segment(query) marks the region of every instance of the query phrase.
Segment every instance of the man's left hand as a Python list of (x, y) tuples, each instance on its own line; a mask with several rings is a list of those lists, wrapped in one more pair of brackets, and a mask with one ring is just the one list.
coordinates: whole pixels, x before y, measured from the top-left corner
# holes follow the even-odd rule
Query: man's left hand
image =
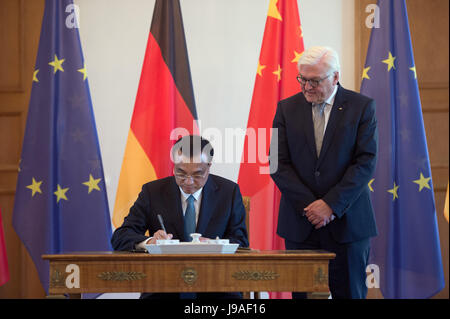
[(326, 202), (320, 199), (313, 202), (304, 209), (305, 215), (308, 219), (315, 227), (315, 229), (319, 229), (327, 224), (333, 219), (332, 216), (333, 212)]

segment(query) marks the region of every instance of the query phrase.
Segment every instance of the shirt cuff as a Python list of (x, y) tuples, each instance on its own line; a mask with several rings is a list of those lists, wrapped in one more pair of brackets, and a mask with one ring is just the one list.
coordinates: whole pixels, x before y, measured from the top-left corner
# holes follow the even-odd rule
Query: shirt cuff
[(145, 243), (146, 245), (148, 241), (154, 237), (150, 237), (145, 240), (135, 245), (136, 250), (142, 249), (144, 250), (146, 249), (145, 247)]

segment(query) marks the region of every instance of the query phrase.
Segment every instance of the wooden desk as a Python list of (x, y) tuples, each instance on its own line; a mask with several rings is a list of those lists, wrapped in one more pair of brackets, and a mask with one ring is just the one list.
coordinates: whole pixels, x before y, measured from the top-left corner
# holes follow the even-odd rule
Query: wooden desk
[(50, 261), (50, 276), (49, 295), (68, 293), (74, 297), (82, 293), (131, 292), (215, 292), (238, 291), (244, 292), (255, 291), (291, 291), (324, 292), (328, 291), (328, 266), (329, 260), (334, 258), (335, 254), (322, 251), (289, 251), (248, 251), (234, 254), (152, 255), (145, 253), (115, 252), (95, 252), (49, 255), (43, 255), (43, 259)]

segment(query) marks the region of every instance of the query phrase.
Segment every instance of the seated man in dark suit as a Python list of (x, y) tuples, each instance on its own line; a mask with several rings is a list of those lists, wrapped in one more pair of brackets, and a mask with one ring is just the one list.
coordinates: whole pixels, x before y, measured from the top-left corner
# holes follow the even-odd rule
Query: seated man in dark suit
[[(144, 184), (142, 190), (121, 227), (116, 229), (111, 240), (114, 249), (125, 251), (144, 248), (144, 244), (154, 244), (159, 239), (178, 239), (182, 241), (191, 241), (190, 234), (195, 232), (202, 234), (201, 240), (220, 238), (229, 239), (230, 243), (237, 243), (244, 247), (248, 246), (247, 230), (245, 223), (245, 211), (239, 187), (236, 183), (221, 177), (209, 173), (214, 151), (209, 141), (198, 136), (185, 136), (176, 142), (172, 149), (171, 156), (174, 163), (174, 176), (167, 177)], [(141, 298), (151, 298), (155, 299), (166, 298), (241, 298), (241, 293), (213, 293), (177, 294), (142, 294)], [(158, 214), (162, 216), (167, 233), (163, 230), (157, 216)], [(147, 229), (152, 236), (145, 236)]]

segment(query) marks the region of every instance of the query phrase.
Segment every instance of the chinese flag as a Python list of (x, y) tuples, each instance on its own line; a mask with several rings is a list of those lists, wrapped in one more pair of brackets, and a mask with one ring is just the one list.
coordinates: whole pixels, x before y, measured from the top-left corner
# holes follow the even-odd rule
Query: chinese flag
[[(280, 193), (268, 173), (268, 152), (270, 144), (272, 121), (279, 101), (299, 92), (300, 87), (296, 79), (297, 73), (297, 63), (304, 50), (302, 31), (297, 4), (297, 0), (271, 0), (269, 6), (262, 45), (258, 64), (245, 141), (238, 181), (243, 196), (250, 197), (249, 230), (250, 238), (250, 246), (255, 249), (269, 250), (274, 249), (284, 249), (284, 242), (276, 233), (280, 197)], [(288, 296), (284, 294), (272, 294), (271, 298), (282, 298)]]
[(0, 286), (1, 286), (7, 282), (8, 282), (10, 277), (9, 272), (7, 256), (5, 243), (4, 240), (3, 227), (2, 223), (1, 210), (0, 213)]
[(170, 159), (170, 149), (176, 140), (183, 135), (198, 133), (197, 122), (197, 117), (182, 18), (179, 0), (156, 0), (140, 81), (120, 175), (113, 216), (113, 225), (118, 228), (123, 222), (124, 217), (128, 215), (129, 209), (137, 198), (143, 184), (153, 180), (171, 175), (173, 170), (173, 164)]

